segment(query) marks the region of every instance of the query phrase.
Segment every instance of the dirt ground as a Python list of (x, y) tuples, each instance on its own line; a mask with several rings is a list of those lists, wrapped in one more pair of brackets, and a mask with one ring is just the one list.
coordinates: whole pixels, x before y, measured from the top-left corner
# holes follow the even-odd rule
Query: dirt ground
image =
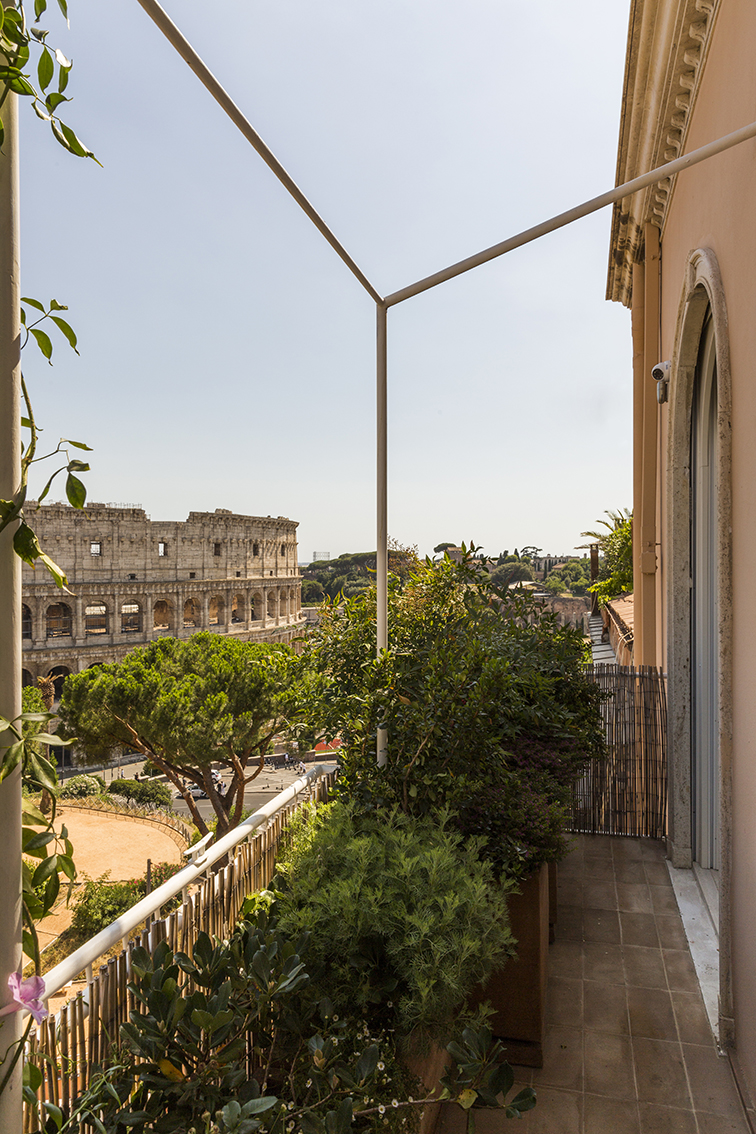
[[(112, 882), (143, 877), (149, 858), (153, 863), (183, 861), (182, 850), (159, 825), (152, 823), (140, 823), (103, 812), (82, 811), (62, 806), (58, 808), (56, 827), (65, 824), (73, 847), (73, 855), (80, 881), (86, 875), (96, 879), (109, 870)], [(41, 949), (52, 941), (71, 923), (71, 909), (62, 901), (52, 915), (44, 920), (38, 928)]]

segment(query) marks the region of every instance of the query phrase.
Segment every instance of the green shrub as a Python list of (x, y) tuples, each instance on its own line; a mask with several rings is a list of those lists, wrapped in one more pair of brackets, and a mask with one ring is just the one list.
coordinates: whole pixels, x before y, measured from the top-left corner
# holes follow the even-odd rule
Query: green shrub
[(74, 900), (72, 929), (85, 940), (94, 936), (113, 922), (138, 901), (144, 895), (137, 880), (109, 883), (109, 871), (95, 879), (86, 877), (86, 881)]
[(72, 777), (62, 783), (58, 794), (60, 798), (82, 798), (99, 795), (105, 788), (104, 780), (99, 776), (87, 774), (83, 774)]
[(306, 810), (294, 820), (280, 866), (279, 922), (286, 933), (309, 931), (308, 964), (340, 1011), (383, 1013), (393, 1006), (399, 1032), (407, 1037), (411, 1032), (448, 1037), (451, 1025), (471, 990), (513, 951), (504, 898), (506, 889), (494, 883), (492, 867), (479, 859), (480, 840), (464, 840), (448, 826), (445, 815), (434, 819), (409, 817), (396, 810), (376, 816), (357, 815), (354, 808), (338, 801), (315, 810)]
[(170, 788), (165, 784), (152, 781), (139, 781), (128, 779), (118, 779), (112, 781), (108, 788), (109, 793), (121, 796), (143, 806), (152, 806), (164, 808), (170, 808), (172, 804), (172, 794)]
[[(146, 895), (146, 874), (142, 878), (119, 882), (109, 882), (109, 871), (95, 879), (86, 877), (86, 881), (74, 900), (72, 927), (84, 940), (90, 938), (109, 925)], [(156, 889), (184, 867), (181, 863), (160, 862), (151, 865), (151, 882), (152, 890)], [(180, 903), (178, 897), (162, 907), (161, 916)]]

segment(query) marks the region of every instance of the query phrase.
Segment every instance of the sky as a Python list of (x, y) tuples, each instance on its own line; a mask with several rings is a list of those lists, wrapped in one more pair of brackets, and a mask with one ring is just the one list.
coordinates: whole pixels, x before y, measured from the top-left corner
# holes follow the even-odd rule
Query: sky
[[(89, 500), (140, 504), (154, 520), (182, 520), (193, 510), (291, 517), (298, 522), (299, 559), (375, 548), (375, 306), (369, 297), (134, 0), (69, 0), (70, 30), (52, 8), (40, 21), (73, 64), (64, 116), (104, 166), (66, 154), (26, 104), (21, 107), (22, 293), (65, 303), (79, 339), (80, 358), (58, 339), (51, 368), (28, 348), (23, 364), (45, 440), (69, 437), (92, 445)], [(569, 13), (555, 0), (388, 0), (372, 5), (357, 0), (165, 0), (165, 8), (380, 292), (385, 295), (609, 188), (614, 181), (629, 0), (585, 0)], [(389, 312), (389, 534), (426, 554), (442, 541), (472, 541), (490, 555), (526, 545), (568, 553), (606, 511), (632, 505), (630, 312), (605, 300), (610, 208), (400, 305)]]

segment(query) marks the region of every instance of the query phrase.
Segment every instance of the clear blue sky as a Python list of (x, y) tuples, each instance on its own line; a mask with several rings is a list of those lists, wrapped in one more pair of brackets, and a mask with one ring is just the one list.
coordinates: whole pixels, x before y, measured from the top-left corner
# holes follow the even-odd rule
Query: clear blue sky
[[(24, 360), (46, 438), (66, 435), (92, 444), (89, 499), (140, 503), (154, 519), (184, 519), (189, 510), (227, 509), (299, 520), (300, 558), (375, 547), (374, 304), (133, 0), (70, 0), (71, 30), (49, 12), (50, 41), (74, 59), (67, 120), (98, 155), (104, 168), (68, 155), (22, 105), (22, 285), (24, 293), (66, 302), (80, 339), (81, 359), (60, 344), (51, 370), (42, 360)], [(613, 181), (629, 0), (585, 0), (568, 14), (557, 0), (391, 0), (370, 4), (354, 0), (166, 0), (166, 8), (383, 295), (608, 188)], [(631, 505), (631, 390), (629, 313), (604, 300), (610, 213), (608, 209), (389, 312), (390, 535), (427, 553), (440, 540), (474, 540), (491, 554), (525, 544), (566, 552), (606, 509)]]

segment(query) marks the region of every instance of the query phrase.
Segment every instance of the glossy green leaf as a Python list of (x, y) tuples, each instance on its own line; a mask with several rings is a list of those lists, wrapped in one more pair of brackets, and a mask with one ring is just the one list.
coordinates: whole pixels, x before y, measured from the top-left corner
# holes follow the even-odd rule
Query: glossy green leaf
[(22, 427), (27, 428), (31, 430), (32, 424), (30, 419), (22, 416), (21, 421)]
[(60, 9), (68, 24), (68, 17), (67, 0), (57, 0)]
[[(19, 95), (24, 96), (35, 97), (37, 93), (34, 88), (23, 75), (19, 73), (18, 75), (5, 77), (5, 81), (9, 89)], [(9, 71), (11, 69), (0, 69)]]
[(87, 451), (93, 451), (92, 448), (84, 443), (79, 442), (68, 439), (62, 439), (66, 445), (68, 445)]
[(34, 111), (39, 118), (44, 121), (50, 121), (50, 115), (43, 111), (39, 102), (35, 99), (32, 105)]
[(68, 60), (60, 49), (56, 48), (55, 51), (55, 57), (60, 67), (66, 70), (70, 70), (72, 66), (72, 61)]
[(59, 73), (58, 88), (60, 94), (66, 89), (70, 72), (70, 69), (59, 67)]
[(41, 552), (41, 549), (35, 534), (26, 522), (22, 522), (14, 534), (13, 542), (15, 551), (23, 561), (34, 567), (34, 562)]
[(56, 299), (52, 298), (49, 303), (49, 311), (64, 311), (68, 310), (68, 306), (60, 304)]
[(64, 335), (74, 351), (78, 354), (77, 345), (77, 336), (69, 324), (59, 316), (51, 315), (51, 321), (55, 323)]
[(39, 496), (38, 497), (38, 503), (41, 503), (45, 499), (49, 492), (53, 481), (58, 474), (64, 470), (59, 469), (51, 475)]
[(69, 462), (66, 469), (70, 472), (83, 472), (90, 471), (90, 464), (74, 459)]
[(44, 92), (54, 77), (54, 64), (52, 56), (46, 47), (44, 47), (39, 59), (37, 69), (39, 84), (42, 91)]
[(86, 500), (86, 487), (77, 477), (69, 473), (66, 480), (66, 495), (69, 502), (73, 507), (79, 509), (83, 508)]
[(45, 553), (40, 551), (37, 557), (42, 564), (47, 570), (59, 588), (66, 591), (67, 593), (71, 593), (68, 589), (68, 581), (65, 572)]
[(39, 301), (33, 298), (29, 297), (21, 297), (21, 302), (26, 304), (44, 313), (45, 309), (44, 305)]
[(30, 331), (45, 358), (50, 361), (53, 351), (52, 343), (46, 332), (36, 327), (31, 327)]
[(51, 113), (55, 112), (58, 106), (65, 102), (69, 101), (61, 92), (52, 92), (45, 98), (45, 103), (48, 109)]
[(23, 754), (24, 745), (23, 741), (17, 741), (6, 750), (0, 765), (0, 782), (6, 778), (14, 769), (18, 764)]
[(45, 11), (47, 7), (47, 3), (46, 0), (34, 0), (35, 19), (39, 20), (41, 16)]

